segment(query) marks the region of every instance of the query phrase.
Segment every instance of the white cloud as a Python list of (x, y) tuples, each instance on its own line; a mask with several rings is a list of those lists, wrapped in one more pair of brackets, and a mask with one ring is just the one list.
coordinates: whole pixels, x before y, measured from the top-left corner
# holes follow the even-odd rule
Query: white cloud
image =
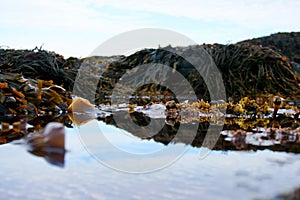
[(176, 16), (181, 16), (199, 20), (218, 21), (230, 22), (236, 24), (255, 27), (272, 26), (276, 26), (289, 27), (294, 26), (294, 28), (298, 28), (298, 20), (300, 17), (298, 10), (300, 6), (300, 1), (296, 0), (291, 0), (287, 1), (281, 0), (246, 0), (242, 1), (238, 0), (230, 0), (226, 1), (220, 0), (214, 0), (210, 1), (202, 0), (196, 0), (178, 1), (174, 4), (174, 0), (154, 1), (146, 1), (132, 0), (124, 1), (112, 0), (108, 1), (102, 0), (95, 0), (94, 3), (99, 6), (110, 5), (122, 9), (135, 11), (140, 10), (155, 12)]
[[(84, 1), (54, 1), (46, 0), (42, 1), (36, 0), (22, 1), (13, 0), (5, 2), (1, 5), (0, 20), (1, 25), (8, 25), (18, 27), (31, 27), (51, 29), (52, 28), (64, 28), (66, 29), (71, 28), (75, 30), (88, 28), (90, 30), (96, 30), (104, 27), (109, 25), (109, 29), (113, 27), (112, 23), (104, 17), (102, 18), (101, 14), (90, 8), (88, 6)], [(115, 24), (121, 25), (115, 21), (114, 25)]]
[[(42, 1), (36, 0), (23, 1), (11, 0), (9, 1), (1, 2), (0, 20), (1, 24), (28, 25), (64, 27), (77, 27), (97, 29), (95, 22), (100, 22), (102, 26), (112, 26), (111, 20), (116, 24), (120, 25), (126, 20), (126, 16), (119, 15), (109, 15), (100, 13), (90, 7), (93, 5), (100, 7), (105, 6), (111, 6), (122, 10), (133, 11), (155, 12), (173, 16), (181, 16), (193, 19), (212, 21), (223, 21), (241, 25), (258, 27), (265, 26), (288, 26), (293, 25), (297, 28), (300, 15), (298, 11), (300, 5), (300, 1), (296, 0), (291, 0), (287, 1), (281, 0), (243, 0), (245, 1), (235, 0), (226, 1), (220, 0), (214, 0), (210, 1), (202, 0), (177, 1), (175, 4), (173, 0), (155, 1), (126, 0), (128, 1), (112, 0), (108, 1), (104, 0), (87, 0), (83, 1), (79, 0), (71, 1), (67, 0), (55, 1), (46, 0)], [(121, 23), (117, 23), (118, 19)], [(136, 24), (132, 20), (131, 23)]]
[(177, 1), (175, 4), (173, 0), (155, 1), (147, 1), (147, 3), (138, 0), (122, 1), (114, 0), (108, 1), (100, 0), (94, 0), (100, 5), (111, 5), (120, 9), (149, 11), (167, 14), (177, 16), (182, 16), (195, 19), (210, 20), (225, 20), (243, 24), (246, 23), (260, 24), (269, 23), (277, 25), (287, 24), (285, 23), (288, 21), (296, 24), (300, 15), (298, 11), (300, 4), (299, 0), (291, 0), (287, 1), (281, 0), (242, 0), (244, 1), (236, 0), (230, 0), (226, 1), (220, 0), (214, 0), (210, 1), (202, 0)]

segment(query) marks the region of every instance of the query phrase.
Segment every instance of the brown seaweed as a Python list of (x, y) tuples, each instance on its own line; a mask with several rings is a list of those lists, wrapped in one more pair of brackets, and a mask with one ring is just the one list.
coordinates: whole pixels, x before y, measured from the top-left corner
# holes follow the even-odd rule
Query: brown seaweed
[[(230, 97), (236, 100), (246, 96), (254, 98), (264, 95), (278, 95), (287, 98), (299, 98), (300, 91), (299, 88), (299, 77), (287, 57), (269, 47), (263, 47), (247, 43), (226, 45), (216, 44), (213, 45), (205, 44), (201, 46), (179, 47), (169, 47), (158, 49), (146, 49), (106, 65), (106, 67), (99, 80), (98, 89), (95, 96), (97, 104), (104, 103), (110, 101), (110, 97), (115, 86), (118, 81), (128, 70), (143, 64), (149, 64), (153, 63), (166, 64), (181, 73), (190, 83), (199, 99), (209, 100), (210, 96), (206, 84), (200, 74), (196, 72), (192, 65), (178, 55), (171, 53), (170, 50), (174, 51), (178, 51), (184, 54), (192, 55), (200, 48), (204, 48), (213, 59), (221, 73), (228, 98)], [(168, 88), (162, 86), (149, 83), (149, 84), (137, 89), (132, 95), (133, 96), (132, 103), (146, 104), (158, 98), (163, 101), (170, 100), (170, 96), (176, 98)], [(137, 85), (144, 82), (145, 77), (134, 77), (130, 83)], [(131, 88), (124, 86), (124, 90), (130, 91)], [(141, 99), (142, 96), (149, 96), (149, 99)], [(161, 74), (158, 68), (154, 73)], [(179, 87), (180, 83), (175, 82), (174, 85)]]

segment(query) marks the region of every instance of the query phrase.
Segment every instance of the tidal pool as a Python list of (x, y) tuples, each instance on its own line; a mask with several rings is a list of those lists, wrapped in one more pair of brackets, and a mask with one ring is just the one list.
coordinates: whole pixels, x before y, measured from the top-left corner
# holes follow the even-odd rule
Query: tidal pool
[[(300, 186), (300, 154), (275, 151), (269, 149), (236, 151), (238, 150), (212, 150), (206, 157), (200, 157), (199, 152), (205, 147), (194, 147), (179, 142), (175, 143), (171, 142), (166, 145), (151, 139), (142, 139), (124, 130), (97, 120), (94, 120), (76, 128), (66, 128), (66, 152), (64, 168), (49, 164), (45, 159), (29, 154), (23, 145), (12, 143), (5, 144), (0, 146), (1, 166), (1, 178), (0, 187), (1, 199), (137, 199), (269, 199), (273, 199), (280, 194), (292, 191)], [(172, 146), (184, 147), (185, 151), (178, 159), (159, 169), (146, 173), (128, 173), (108, 167), (105, 162), (110, 160), (125, 162), (131, 166), (144, 161), (128, 158), (124, 161), (120, 155), (107, 153), (101, 146), (101, 141), (95, 141), (91, 144), (85, 142), (82, 134), (98, 137), (100, 133), (114, 146), (123, 151), (141, 155), (160, 151), (165, 148)], [(165, 158), (158, 156), (153, 156), (153, 161), (159, 161)], [(91, 153), (90, 149), (98, 149), (98, 150)], [(101, 158), (107, 159), (104, 163)], [(97, 151), (100, 155), (94, 155)], [(95, 145), (90, 147), (86, 145)]]

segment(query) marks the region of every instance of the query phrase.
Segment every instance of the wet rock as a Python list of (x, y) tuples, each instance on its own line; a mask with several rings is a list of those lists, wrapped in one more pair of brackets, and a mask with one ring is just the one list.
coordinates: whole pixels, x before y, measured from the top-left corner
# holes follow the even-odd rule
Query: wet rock
[[(0, 104), (7, 108), (10, 113), (17, 114), (37, 114), (39, 111), (43, 110), (59, 112), (61, 109), (65, 109), (67, 107), (71, 104), (72, 100), (70, 93), (60, 86), (54, 85), (52, 81), (35, 80), (31, 79), (25, 79), (21, 74), (7, 73), (0, 73), (0, 81), (3, 81), (0, 85)], [(5, 114), (6, 110), (2, 109)]]

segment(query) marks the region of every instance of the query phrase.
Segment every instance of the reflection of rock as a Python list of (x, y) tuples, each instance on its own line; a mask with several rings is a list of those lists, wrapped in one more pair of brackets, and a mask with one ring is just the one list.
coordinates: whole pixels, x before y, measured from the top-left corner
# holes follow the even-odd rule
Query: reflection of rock
[(94, 120), (96, 117), (94, 113), (69, 113), (68, 116), (69, 118), (75, 126), (80, 126), (89, 122), (92, 120)]
[[(210, 124), (213, 122), (199, 120), (199, 126), (193, 121), (186, 123), (175, 122), (171, 125), (170, 125), (159, 119), (152, 119), (146, 116), (142, 113), (136, 112), (129, 114), (124, 111), (121, 112), (117, 112), (119, 116), (118, 117), (123, 119), (116, 122), (113, 115), (102, 119), (105, 123), (114, 125), (131, 133), (131, 134), (143, 139), (152, 139), (157, 142), (167, 145), (171, 143), (182, 143), (196, 147), (202, 147), (205, 139), (205, 144), (213, 144), (207, 147), (213, 147), (214, 150), (250, 150), (269, 149), (275, 151), (282, 151), (300, 153), (300, 128), (295, 129), (287, 128), (271, 128), (264, 130), (271, 133), (255, 133), (258, 129), (254, 129), (252, 134), (249, 134), (242, 130), (230, 132), (230, 131), (219, 133), (220, 128), (218, 125)], [(250, 123), (247, 121), (235, 121), (241, 119), (237, 118), (227, 118), (223, 130), (234, 130), (241, 129), (241, 127), (251, 127), (251, 124), (245, 125), (242, 123)], [(295, 123), (294, 118), (280, 118), (278, 123), (283, 127), (295, 127), (299, 126), (298, 122)], [(129, 125), (128, 121), (132, 121), (135, 125), (139, 126), (138, 129), (136, 127)], [(276, 142), (272, 142), (274, 137), (278, 137)], [(265, 124), (257, 120), (257, 124), (261, 124)], [(152, 127), (146, 127), (152, 122)], [(262, 143), (256, 143), (256, 138)], [(210, 134), (206, 133), (210, 127)], [(271, 127), (272, 122), (268, 123)], [(160, 126), (159, 130), (156, 129)]]
[(300, 199), (300, 187), (299, 187), (295, 189), (293, 189), (293, 190), (286, 193), (282, 193), (270, 199), (275, 199), (290, 200), (295, 200)]
[(238, 149), (247, 149), (247, 144), (246, 142), (247, 132), (243, 130), (238, 129), (240, 130), (234, 131), (222, 131), (221, 134), (226, 136), (228, 137), (224, 140), (231, 141), (234, 146)]
[(29, 152), (35, 155), (43, 157), (50, 163), (56, 165), (60, 166), (64, 166), (65, 144), (65, 130), (63, 125), (59, 123), (54, 122), (50, 122), (42, 131), (35, 134), (31, 134), (27, 139), (26, 137), (26, 144)]
[(241, 130), (236, 130), (224, 131), (220, 134), (226, 136), (225, 140), (230, 141), (239, 149), (247, 149), (247, 145), (250, 145), (255, 146), (259, 148), (260, 147), (285, 146), (289, 146), (293, 144), (293, 143), (298, 144), (300, 143), (300, 128), (294, 129), (294, 130), (290, 128), (257, 128), (259, 129), (254, 129), (253, 132), (248, 132)]
[(166, 119), (165, 121), (167, 125), (173, 126), (180, 121), (180, 114), (179, 116), (180, 108), (180, 104), (175, 104), (177, 103), (173, 100), (166, 102), (166, 109), (165, 111)]
[(73, 99), (73, 101), (68, 108), (69, 113), (68, 115), (74, 125), (79, 126), (84, 124), (96, 118), (95, 107), (87, 100), (80, 97), (76, 97), (78, 98)]
[(0, 136), (0, 144), (3, 144), (8, 143), (14, 140), (17, 140), (27, 135), (27, 130), (26, 125), (27, 121), (23, 119), (16, 122), (13, 122), (12, 125), (9, 123), (1, 121)]
[(56, 151), (53, 149), (49, 150), (51, 149), (44, 150), (46, 149), (33, 149), (28, 151), (30, 152), (30, 153), (36, 156), (42, 157), (46, 159), (45, 160), (51, 164), (61, 167), (64, 167), (65, 152), (61, 150), (57, 151)]
[(125, 111), (120, 111), (115, 113), (115, 114), (104, 119), (103, 120), (109, 124), (113, 124), (120, 128), (128, 131), (132, 134), (138, 137), (143, 138), (147, 138), (152, 136), (158, 132), (164, 125), (165, 123), (164, 124), (165, 119), (161, 118), (151, 118), (148, 116), (141, 112), (135, 112), (129, 113)]

